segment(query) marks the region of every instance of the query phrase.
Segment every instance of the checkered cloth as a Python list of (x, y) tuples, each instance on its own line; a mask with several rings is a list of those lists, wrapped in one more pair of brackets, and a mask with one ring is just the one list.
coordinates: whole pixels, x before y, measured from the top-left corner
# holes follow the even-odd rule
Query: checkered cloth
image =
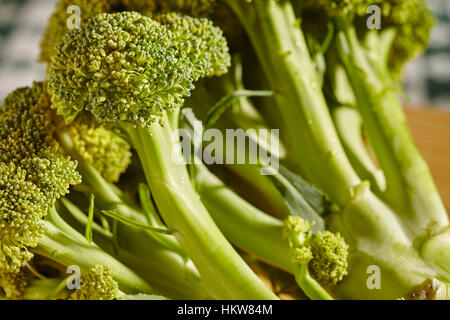
[(43, 31), (47, 24), (48, 19), (53, 11), (57, 0), (0, 0), (0, 103), (9, 92), (18, 87), (31, 85), (33, 81), (45, 79), (45, 65), (36, 61), (40, 51), (39, 46)]
[[(57, 0), (0, 0), (0, 103), (7, 93), (20, 86), (30, 85), (33, 80), (40, 80), (44, 78), (45, 72), (45, 66), (35, 62), (39, 52), (39, 45), (42, 33), (53, 10)], [(412, 104), (432, 104), (450, 109), (450, 0), (430, 0), (430, 4), (436, 13), (439, 22), (433, 33), (431, 44), (425, 55), (409, 64), (406, 71), (406, 90)]]

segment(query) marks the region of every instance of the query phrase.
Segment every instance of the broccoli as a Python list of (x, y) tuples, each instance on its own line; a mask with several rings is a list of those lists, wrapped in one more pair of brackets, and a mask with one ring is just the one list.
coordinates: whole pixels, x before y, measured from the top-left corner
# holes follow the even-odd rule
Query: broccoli
[[(358, 298), (397, 299), (440, 299), (449, 297), (449, 220), (425, 163), (410, 137), (397, 93), (404, 64), (425, 49), (434, 20), (424, 0), (390, 1), (186, 0), (78, 0), (71, 2), (60, 0), (45, 32), (39, 60), (47, 63), (47, 80), (11, 92), (0, 110), (0, 294), (7, 299), (69, 299), (73, 300), (162, 299), (148, 294), (158, 294), (177, 299), (277, 299), (230, 244), (290, 274), (310, 299)], [(278, 159), (282, 165), (273, 176), (259, 176), (259, 169), (270, 169), (259, 154), (257, 165), (226, 165), (241, 179), (226, 186), (234, 175), (221, 182), (219, 168), (184, 162), (178, 129), (192, 129), (193, 114), (186, 105), (205, 116), (204, 127), (266, 128), (274, 124), (281, 129), (282, 151), (261, 140), (257, 134), (250, 137), (252, 143)], [(72, 293), (65, 288), (67, 279), (62, 270), (73, 263), (81, 268), (81, 287)], [(366, 27), (367, 7), (374, 4), (381, 6), (382, 30), (370, 30)], [(381, 272), (381, 290), (369, 290), (367, 268), (376, 266)], [(67, 24), (69, 4), (81, 8), (80, 24), (72, 28)], [(39, 259), (58, 265), (59, 273), (42, 277)], [(216, 156), (228, 157), (230, 149)]]
[(78, 6), (80, 10), (79, 14), (80, 24), (83, 24), (86, 19), (99, 13), (106, 12), (110, 12), (112, 9), (112, 5), (114, 1), (104, 0), (62, 0), (57, 3), (55, 11), (50, 18), (41, 43), (41, 50), (39, 58), (39, 61), (46, 62), (50, 62), (51, 57), (54, 55), (55, 46), (63, 37), (68, 30), (67, 22), (70, 14), (67, 11), (70, 6)]
[(325, 231), (314, 234), (309, 230), (313, 224), (306, 221), (299, 217), (291, 216), (286, 220), (283, 235), (288, 241), (293, 259), (294, 269), (294, 273), (300, 286), (309, 297), (313, 299), (332, 299), (326, 291), (322, 290), (314, 279), (322, 283), (334, 285), (343, 279), (347, 274), (347, 261), (348, 249), (345, 242), (339, 233), (335, 234)]
[(334, 299), (323, 287), (334, 286), (347, 275), (347, 268), (348, 246), (339, 233), (334, 234), (328, 231), (313, 232), (309, 229), (314, 223), (309, 222), (297, 216), (290, 216), (284, 221), (273, 217), (259, 210), (225, 186), (220, 180), (203, 165), (196, 165), (194, 180), (199, 194), (215, 221), (227, 237), (239, 247), (274, 266), (294, 274), (301, 289), (312, 299)]
[(88, 241), (60, 218), (55, 208), (56, 201), (69, 192), (69, 187), (81, 182), (80, 175), (77, 170), (77, 163), (62, 153), (58, 142), (54, 137), (57, 121), (53, 120), (53, 115), (42, 83), (35, 83), (32, 88), (17, 89), (6, 98), (0, 113), (1, 133), (0, 144), (2, 152), (0, 164), (1, 206), (1, 243), (0, 260), (7, 271), (17, 272), (31, 259), (34, 253), (51, 258), (67, 266), (75, 264), (86, 270), (95, 262), (109, 262), (111, 267), (117, 272), (117, 280), (130, 292), (151, 291), (147, 283), (132, 271)]
[(118, 284), (113, 278), (114, 274), (112, 270), (107, 267), (97, 265), (92, 268), (90, 272), (84, 275), (80, 280), (80, 287), (77, 289), (70, 295), (69, 300), (115, 300), (119, 297), (120, 293)]
[(397, 96), (397, 81), (403, 65), (426, 47), (433, 22), (433, 17), (424, 0), (385, 1), (380, 4), (384, 18), (382, 30), (367, 30), (358, 18), (367, 7), (367, 3), (351, 1), (340, 4), (341, 10), (332, 9), (328, 0), (310, 5), (315, 8), (323, 10), (334, 22), (337, 32), (335, 41), (339, 56), (346, 72), (356, 99), (356, 104), (362, 119), (364, 128), (386, 178), (386, 185), (380, 196), (391, 206), (404, 225), (405, 232), (411, 239), (411, 244), (422, 259), (431, 264), (444, 279), (448, 279), (447, 256), (443, 254), (449, 246), (447, 236), (449, 221), (447, 213), (440, 198), (427, 165), (414, 144), (407, 127), (401, 104)]
[(118, 182), (120, 177), (126, 170), (131, 163), (131, 146), (123, 139), (120, 136), (101, 126), (89, 125), (80, 121), (72, 124), (68, 129), (68, 133), (77, 153), (86, 161), (90, 163), (108, 182)]
[[(115, 300), (120, 299), (126, 295), (119, 290), (119, 285), (114, 279), (114, 272), (108, 267), (100, 265), (95, 265), (78, 279), (76, 279), (72, 276), (62, 275), (55, 277), (48, 278), (32, 272), (29, 272), (25, 269), (15, 273), (6, 273), (1, 269), (0, 273), (2, 276), (0, 286), (4, 294), (3, 298), (10, 299), (41, 300), (47, 299), (90, 300)], [(69, 282), (73, 285), (73, 289), (68, 286)]]
[[(381, 4), (383, 12), (387, 11), (386, 26), (381, 30), (369, 30), (353, 17), (366, 10), (368, 3), (351, 1), (346, 2), (320, 1), (310, 5), (317, 9), (323, 9), (334, 21), (337, 29), (336, 40), (339, 53), (351, 83), (364, 124), (374, 151), (386, 177), (386, 186), (382, 196), (402, 217), (414, 234), (422, 233), (431, 221), (439, 222), (444, 225), (448, 225), (448, 216), (440, 199), (426, 164), (417, 150), (405, 125), (406, 121), (397, 96), (395, 81), (390, 74), (389, 62), (392, 55), (399, 66), (402, 50), (393, 44), (404, 46), (408, 43), (408, 52), (412, 55), (421, 50), (427, 42), (432, 17), (424, 1), (386, 1)], [(362, 35), (358, 37), (359, 30), (363, 30)]]
[[(81, 117), (67, 127), (61, 128), (62, 120), (51, 111), (49, 95), (45, 91), (45, 83), (35, 83), (32, 88), (23, 88), (15, 91), (8, 96), (2, 109), (0, 122), (4, 131), (0, 142), (4, 151), (2, 161), (12, 161), (8, 164), (1, 162), (0, 166), (2, 175), (2, 213), (5, 218), (2, 224), (2, 255), (10, 268), (16, 271), (33, 257), (31, 251), (56, 260), (66, 265), (83, 263), (85, 269), (96, 261), (111, 261), (111, 268), (122, 271), (116, 275), (123, 277), (125, 267), (94, 245), (88, 245), (88, 241), (72, 228), (63, 229), (48, 221), (50, 216), (63, 215), (67, 204), (73, 210), (79, 210), (66, 199), (55, 200), (68, 192), (69, 185), (66, 180), (80, 188), (81, 173), (84, 181), (83, 186), (96, 195), (97, 204), (102, 204), (104, 209), (111, 210), (142, 225), (147, 225), (146, 217), (139, 209), (126, 203), (115, 189), (103, 176), (110, 177), (112, 171), (117, 176), (119, 172), (124, 170), (129, 162), (129, 145), (116, 134)], [(152, 232), (137, 232), (130, 227), (124, 236), (119, 237), (120, 243), (130, 242), (146, 247), (148, 255), (132, 255), (133, 248), (124, 256), (120, 253), (117, 258), (127, 265), (140, 266), (140, 273), (149, 282), (155, 283), (156, 291), (176, 297), (209, 297), (201, 290), (196, 288), (199, 281), (197, 271), (192, 265), (186, 262), (188, 258), (171, 236), (157, 235)], [(116, 250), (112, 245), (115, 240), (112, 234), (102, 242), (110, 255), (114, 255)], [(126, 289), (130, 293), (143, 291), (149, 294), (150, 288), (141, 284), (142, 290)], [(95, 254), (99, 255), (91, 261), (78, 256), (77, 252), (85, 252), (86, 259)], [(111, 168), (102, 174), (94, 167)], [(121, 286), (129, 286), (125, 276), (120, 281)], [(71, 238), (80, 238), (79, 242), (68, 245)], [(121, 225), (116, 228), (120, 234), (127, 227)], [(77, 158), (79, 162), (71, 160), (63, 152)], [(150, 274), (146, 269), (149, 265), (155, 268)], [(77, 230), (84, 233), (86, 224)], [(68, 226), (58, 218), (64, 228)], [(85, 246), (90, 250), (82, 250), (81, 246)], [(138, 281), (131, 276), (129, 281)], [(158, 224), (161, 229), (166, 227)]]
[[(439, 242), (430, 240), (428, 248), (425, 234), (431, 223), (436, 222), (444, 229), (448, 224), (448, 218), (424, 162), (413, 145), (408, 133), (403, 115), (391, 82), (386, 81), (392, 77), (388, 64), (382, 65), (383, 58), (377, 59), (377, 52), (386, 53), (385, 46), (375, 46), (372, 31), (363, 35), (365, 47), (359, 51), (355, 44), (362, 47), (355, 32), (353, 37), (349, 29), (341, 30), (349, 25), (345, 19), (366, 10), (364, 4), (355, 9), (347, 1), (295, 2), (296, 8), (288, 1), (248, 1), (230, 0), (225, 2), (231, 7), (244, 26), (264, 70), (269, 86), (275, 93), (275, 100), (283, 119), (283, 128), (288, 131), (291, 156), (298, 163), (297, 172), (309, 181), (324, 191), (339, 210), (326, 219), (331, 231), (339, 231), (350, 245), (349, 276), (337, 286), (337, 292), (345, 297), (363, 297), (394, 298), (405, 294), (412, 286), (420, 284), (428, 278), (436, 278), (448, 284), (446, 270), (441, 266), (449, 263), (438, 252), (440, 246), (443, 253), (448, 245), (442, 241), (446, 232)], [(365, 90), (354, 90), (359, 110), (365, 110), (361, 115), (371, 143), (381, 164), (386, 180), (386, 189), (382, 193), (358, 175), (344, 149), (330, 115), (327, 97), (321, 89), (321, 80), (317, 63), (313, 58), (305, 38), (309, 36), (301, 25), (299, 13), (308, 5), (316, 10), (325, 9), (328, 15), (336, 14), (336, 18), (317, 19), (318, 23), (326, 20), (333, 22), (338, 34), (333, 38), (340, 46), (340, 57), (347, 57), (346, 72), (352, 73), (355, 78), (350, 84), (361, 87)], [(352, 278), (370, 265), (379, 265), (383, 274), (388, 274), (391, 282), (398, 284), (376, 292), (367, 289), (362, 278)], [(389, 17), (391, 27), (380, 38), (384, 45), (396, 34), (391, 31), (395, 26), (394, 19)], [(376, 247), (385, 247), (386, 255), (382, 258), (377, 256)], [(361, 51), (367, 55), (365, 65), (360, 62)], [(404, 270), (410, 268), (409, 276), (398, 273), (399, 269)], [(394, 263), (393, 255), (402, 256), (401, 262)], [(377, 144), (380, 140), (385, 141), (382, 152)], [(383, 165), (384, 159), (390, 159), (390, 167)], [(369, 111), (378, 117), (372, 116), (368, 119)], [(378, 127), (370, 128), (371, 124), (376, 123)], [(422, 22), (428, 26), (428, 18)], [(411, 19), (412, 24), (419, 19)], [(382, 81), (375, 80), (382, 76)], [(423, 33), (430, 28), (425, 27)]]
[[(276, 298), (242, 260), (223, 236), (198, 198), (191, 183), (185, 166), (174, 163), (171, 152), (178, 149), (172, 138), (172, 128), (168, 124), (175, 125), (177, 120), (171, 121), (169, 113), (178, 109), (193, 88), (194, 81), (201, 77), (219, 74), (227, 69), (229, 62), (226, 41), (215, 27), (206, 21), (184, 17), (176, 18), (168, 16), (165, 21), (161, 15), (157, 20), (170, 23), (163, 24), (134, 12), (122, 12), (113, 14), (100, 14), (90, 19), (79, 29), (68, 32), (57, 48), (50, 67), (48, 88), (53, 96), (53, 106), (70, 124), (81, 111), (90, 112), (99, 122), (114, 124), (126, 132), (138, 154), (156, 205), (169, 228), (177, 230), (175, 234), (182, 247), (197, 267), (210, 294), (217, 298), (238, 298), (271, 299)], [(186, 44), (193, 45), (199, 41), (208, 45), (197, 51), (186, 50)], [(214, 265), (209, 264), (214, 259)]]

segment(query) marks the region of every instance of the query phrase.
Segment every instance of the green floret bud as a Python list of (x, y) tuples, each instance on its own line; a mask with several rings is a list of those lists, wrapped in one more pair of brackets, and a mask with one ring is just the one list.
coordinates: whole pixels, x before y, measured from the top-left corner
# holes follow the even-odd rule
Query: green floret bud
[(303, 248), (295, 248), (293, 251), (292, 256), (294, 263), (304, 264), (308, 264), (313, 258), (312, 252), (310, 248), (306, 247), (301, 247)]
[(347, 270), (348, 246), (342, 236), (337, 233), (335, 234), (328, 231), (323, 231), (313, 234), (310, 229), (314, 224), (307, 221), (297, 216), (291, 216), (286, 219), (283, 234), (287, 240), (291, 249), (292, 257), (294, 263), (307, 264), (312, 275), (315, 279), (323, 284), (334, 285), (343, 279), (347, 274)]
[(59, 152), (58, 142), (53, 138), (57, 121), (50, 107), (50, 98), (45, 89), (45, 83), (34, 83), (31, 88), (21, 88), (14, 91), (6, 97), (5, 101), (0, 114), (0, 161), (4, 163), (13, 163), (27, 172), (27, 180), (37, 186), (45, 196), (50, 207), (57, 198), (67, 193), (70, 186), (81, 182), (81, 178), (76, 169), (77, 163)]
[(51, 57), (54, 55), (56, 46), (62, 39), (69, 30), (67, 25), (69, 20), (71, 23), (71, 16), (73, 13), (67, 13), (69, 7), (74, 5), (80, 7), (80, 27), (88, 18), (104, 12), (110, 12), (111, 8), (111, 1), (107, 0), (60, 0), (56, 6), (55, 10), (50, 19), (41, 42), (41, 51), (39, 61), (43, 61), (50, 62)]
[(226, 73), (231, 64), (231, 59), (226, 39), (224, 37), (221, 29), (213, 25), (212, 21), (205, 18), (195, 18), (175, 13), (169, 13), (154, 16), (153, 18), (162, 24), (168, 26), (169, 30), (175, 34), (180, 41), (177, 45), (184, 49), (189, 59), (193, 62), (195, 70), (193, 74), (194, 80), (205, 77), (220, 76)]
[(27, 247), (35, 247), (39, 239), (45, 231), (42, 221), (47, 212), (47, 207), (44, 195), (38, 187), (27, 179), (27, 172), (12, 163), (6, 164), (0, 162), (0, 262), (7, 270), (12, 272), (17, 271), (29, 260), (32, 258), (32, 254), (28, 251)]
[(305, 246), (309, 246), (308, 245), (312, 237), (312, 233), (310, 229), (313, 224), (297, 216), (289, 216), (285, 221), (285, 226), (283, 230), (283, 237), (288, 241), (290, 248), (297, 248)]
[(391, 0), (382, 2), (382, 12), (384, 19), (385, 27), (394, 27), (397, 33), (393, 42), (393, 46), (390, 54), (389, 61), (390, 67), (396, 71), (400, 71), (405, 63), (413, 58), (425, 50), (429, 42), (432, 28), (435, 24), (435, 19), (425, 0)]
[(335, 285), (340, 281), (348, 274), (347, 270), (348, 264), (347, 260), (348, 256), (348, 246), (343, 237), (338, 233), (335, 234), (328, 231), (324, 231), (317, 234), (311, 243), (311, 251), (313, 257), (310, 264), (310, 270), (313, 277), (323, 284)]
[(131, 162), (131, 146), (123, 139), (114, 132), (101, 126), (82, 124), (78, 124), (76, 120), (67, 130), (71, 138), (75, 148), (82, 158), (95, 167), (96, 170), (108, 181), (113, 182), (117, 182), (120, 176), (127, 168)]
[(93, 113), (99, 121), (127, 121), (137, 126), (145, 127), (160, 119), (163, 111), (170, 111), (180, 106), (193, 87), (191, 72), (193, 64), (178, 53), (173, 44), (178, 41), (175, 35), (155, 21), (134, 12), (124, 12), (115, 14), (101, 14), (91, 19), (80, 29), (70, 31), (58, 47), (50, 68), (49, 90), (54, 94), (54, 108), (70, 123), (81, 110), (85, 109)]
[(22, 298), (26, 288), (27, 284), (24, 274), (20, 271), (10, 271), (8, 267), (4, 264), (0, 262), (0, 299), (17, 300)]
[(70, 160), (70, 157), (57, 153), (56, 153), (54, 149), (48, 149), (39, 153), (39, 157), (34, 156), (26, 158), (19, 164), (28, 170), (27, 180), (34, 182), (45, 196), (47, 205), (52, 206), (57, 199), (68, 193), (71, 185), (75, 185), (81, 183), (81, 177), (77, 170), (77, 162)]
[(33, 87), (17, 89), (7, 97), (0, 113), (0, 252), (0, 262), (8, 266), (12, 270), (16, 270), (25, 264), (32, 256), (27, 248), (36, 246), (44, 231), (42, 219), (47, 213), (49, 207), (53, 206), (56, 199), (67, 193), (70, 186), (80, 182), (80, 176), (76, 169), (77, 163), (62, 155), (59, 151), (57, 142), (53, 139), (54, 125), (54, 120), (49, 104), (49, 100), (43, 83), (35, 83)]
[(118, 299), (119, 295), (119, 287), (117, 282), (113, 279), (114, 273), (110, 268), (103, 266), (96, 265), (96, 266), (92, 268), (90, 272), (83, 276), (82, 275), (80, 288), (75, 290), (70, 296), (69, 300), (113, 300)]

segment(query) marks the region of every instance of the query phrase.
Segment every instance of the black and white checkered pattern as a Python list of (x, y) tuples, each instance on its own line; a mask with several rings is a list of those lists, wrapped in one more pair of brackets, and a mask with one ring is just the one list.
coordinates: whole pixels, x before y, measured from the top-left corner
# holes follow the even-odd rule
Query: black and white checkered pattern
[(58, 0), (0, 0), (0, 102), (11, 91), (18, 87), (30, 85), (35, 80), (42, 80), (45, 76), (45, 65), (36, 62), (39, 52), (39, 45), (43, 30), (46, 26), (48, 19), (53, 11), (55, 4)]
[[(29, 85), (35, 80), (42, 80), (45, 75), (45, 66), (36, 62), (39, 51), (39, 45), (43, 30), (58, 0), (0, 0), (0, 102), (11, 91), (17, 87)], [(425, 54), (408, 65), (406, 75), (406, 87), (411, 103), (416, 104), (431, 104), (450, 109), (450, 0), (429, 0), (437, 15), (439, 22), (433, 33), (430, 47)]]

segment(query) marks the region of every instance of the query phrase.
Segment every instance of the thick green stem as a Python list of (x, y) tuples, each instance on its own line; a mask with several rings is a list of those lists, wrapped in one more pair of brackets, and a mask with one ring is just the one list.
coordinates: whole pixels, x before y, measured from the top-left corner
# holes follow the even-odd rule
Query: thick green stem
[(413, 233), (418, 234), (423, 232), (430, 222), (436, 222), (447, 226), (449, 222), (447, 214), (426, 163), (416, 147), (408, 129), (407, 122), (399, 99), (390, 79), (385, 75), (389, 72), (380, 72), (380, 65), (372, 65), (360, 44), (353, 26), (343, 19), (338, 19), (337, 24), (340, 30), (337, 39), (340, 56), (345, 66), (353, 87), (361, 114), (371, 143), (386, 177), (386, 188), (384, 196), (406, 223)]
[[(265, 124), (261, 116), (255, 108), (247, 98), (241, 98), (239, 102), (234, 103), (233, 109), (223, 115), (213, 127), (219, 129), (224, 136), (227, 129), (237, 128), (241, 128), (250, 135), (244, 146), (240, 143), (234, 144), (234, 150), (225, 150), (226, 145), (222, 150), (215, 150), (214, 157), (219, 160), (229, 168), (234, 173), (249, 184), (249, 191), (257, 191), (259, 204), (276, 216), (281, 217), (286, 217), (289, 213), (283, 198), (271, 181), (267, 176), (261, 175), (261, 167), (257, 164), (251, 164), (258, 162), (258, 154), (250, 154), (246, 143), (253, 144), (263, 143), (259, 148), (267, 142), (271, 142), (272, 148), (277, 137), (269, 135), (261, 138), (259, 129), (269, 132), (271, 130)], [(227, 76), (216, 79), (212, 79), (207, 82), (202, 82), (196, 89), (188, 104), (194, 108), (197, 117), (204, 119), (212, 105), (228, 93), (237, 89)], [(243, 164), (239, 164), (235, 161), (228, 163), (225, 155), (234, 151), (234, 160), (238, 157), (238, 154), (248, 155), (248, 162)], [(271, 150), (271, 155), (284, 158), (286, 150), (280, 141), (278, 150)]]
[[(62, 130), (58, 132), (58, 138), (61, 145), (65, 152), (69, 154), (71, 158), (78, 161), (77, 169), (82, 176), (83, 183), (89, 186), (95, 196), (96, 206), (100, 205), (104, 210), (109, 209), (112, 207), (116, 213), (141, 225), (146, 225), (147, 221), (143, 213), (137, 208), (128, 203), (118, 195), (113, 185), (105, 180), (101, 174), (95, 169), (93, 165), (86, 161), (82, 157), (77, 151), (68, 133)], [(172, 249), (181, 254), (183, 253), (174, 237), (160, 234), (154, 234), (148, 233), (148, 236), (160, 241), (162, 245)]]
[(87, 273), (96, 265), (104, 265), (110, 267), (114, 274), (114, 279), (118, 282), (121, 289), (128, 293), (153, 293), (154, 291), (145, 280), (140, 277), (133, 271), (99, 248), (97, 245), (89, 243), (85, 238), (61, 219), (54, 209), (50, 209), (48, 217), (44, 222), (46, 230), (45, 234), (40, 238), (38, 246), (32, 250), (38, 254), (44, 256), (65, 266), (77, 265), (83, 273)]
[(213, 174), (208, 169), (202, 165), (197, 165), (195, 179), (198, 193), (217, 225), (228, 239), (242, 249), (254, 255), (260, 259), (266, 262), (289, 272), (293, 272), (292, 267), (288, 244), (283, 239), (282, 234), (284, 226), (283, 221), (275, 218), (259, 210), (230, 190)]
[(149, 129), (132, 128), (129, 124), (123, 124), (131, 139), (133, 145), (137, 151), (149, 185), (160, 213), (167, 224), (174, 232), (180, 244), (199, 270), (207, 289), (211, 295), (218, 299), (273, 299), (277, 298), (261, 281), (245, 263), (222, 234), (215, 224), (194, 190), (188, 175), (185, 164), (178, 164), (176, 159), (182, 159), (180, 152), (181, 148), (177, 137), (173, 137), (171, 129), (155, 124)]
[(334, 300), (328, 292), (313, 278), (311, 276), (309, 272), (309, 268), (307, 263), (294, 263), (293, 267), (296, 281), (301, 288), (308, 297), (313, 300)]
[(353, 170), (345, 154), (334, 126), (321, 90), (318, 79), (305, 42), (304, 36), (296, 25), (296, 20), (290, 1), (261, 0), (249, 2), (240, 0), (227, 0), (230, 5), (243, 23), (251, 39), (266, 73), (271, 86), (276, 94), (275, 98), (290, 136), (294, 139), (291, 141), (292, 151), (306, 178), (317, 185), (330, 196), (333, 201), (339, 205), (345, 204), (351, 196), (351, 189), (361, 181)]
[(386, 183), (383, 171), (377, 167), (370, 154), (363, 137), (363, 128), (362, 119), (358, 111), (350, 107), (341, 106), (336, 108), (332, 111), (335, 124), (342, 142), (350, 160), (355, 170), (362, 179), (367, 180), (371, 183), (372, 190), (378, 195), (381, 195), (385, 188)]
[(65, 279), (35, 279), (27, 282), (27, 286), (23, 295), (23, 299), (28, 300), (42, 300), (63, 299), (67, 299), (69, 293), (63, 289), (66, 289), (67, 284)]

